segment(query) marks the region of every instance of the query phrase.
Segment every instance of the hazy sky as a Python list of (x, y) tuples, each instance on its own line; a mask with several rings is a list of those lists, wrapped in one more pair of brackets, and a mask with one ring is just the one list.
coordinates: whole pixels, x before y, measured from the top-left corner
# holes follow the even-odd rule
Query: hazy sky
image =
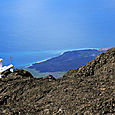
[(3, 49), (10, 50), (8, 49), (15, 50), (49, 50), (60, 49), (83, 48), (93, 48), (110, 47), (115, 46), (115, 0), (0, 0), (0, 40), (1, 46), (0, 51), (5, 50)]

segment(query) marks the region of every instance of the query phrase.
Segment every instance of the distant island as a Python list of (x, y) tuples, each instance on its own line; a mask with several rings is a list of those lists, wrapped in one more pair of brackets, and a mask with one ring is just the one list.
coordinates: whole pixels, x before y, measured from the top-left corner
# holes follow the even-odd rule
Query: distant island
[(103, 52), (105, 52), (105, 50), (91, 49), (84, 49), (82, 50), (77, 50), (64, 52), (62, 55), (52, 58), (42, 62), (35, 63), (28, 67), (26, 69), (30, 71), (30, 73), (32, 69), (32, 71), (34, 70), (39, 72), (40, 73), (55, 72), (65, 72), (71, 69), (75, 69), (83, 65), (85, 65), (85, 64), (93, 59), (99, 54)]

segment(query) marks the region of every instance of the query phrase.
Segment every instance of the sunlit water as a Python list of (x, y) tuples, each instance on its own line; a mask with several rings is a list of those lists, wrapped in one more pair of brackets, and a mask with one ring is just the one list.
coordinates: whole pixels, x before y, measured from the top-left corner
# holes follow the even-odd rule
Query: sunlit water
[(11, 63), (10, 61), (10, 57), (11, 55), (12, 62), (16, 69), (17, 68), (21, 68), (29, 66), (34, 63), (43, 61), (47, 59), (55, 57), (61, 55), (65, 52), (68, 51), (78, 50), (89, 49), (93, 49), (91, 48), (83, 48), (81, 49), (75, 49), (59, 50), (54, 50), (38, 51), (29, 51), (17, 52), (19, 51), (15, 52), (0, 52), (0, 58), (4, 59), (3, 60), (3, 65), (7, 65)]

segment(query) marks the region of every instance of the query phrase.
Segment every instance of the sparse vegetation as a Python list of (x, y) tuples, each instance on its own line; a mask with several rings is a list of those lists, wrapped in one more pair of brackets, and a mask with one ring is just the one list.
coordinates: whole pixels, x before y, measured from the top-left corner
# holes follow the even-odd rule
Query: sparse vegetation
[(44, 77), (50, 75), (52, 75), (57, 78), (61, 77), (67, 72), (44, 72), (42, 73), (34, 69), (24, 68), (22, 69), (29, 71), (33, 76), (37, 78)]

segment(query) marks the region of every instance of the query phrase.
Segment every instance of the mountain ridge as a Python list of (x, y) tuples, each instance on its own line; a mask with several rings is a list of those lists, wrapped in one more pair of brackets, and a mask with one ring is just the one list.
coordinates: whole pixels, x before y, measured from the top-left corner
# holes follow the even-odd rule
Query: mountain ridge
[(5, 114), (22, 114), (37, 115), (35, 114), (44, 115), (74, 115), (81, 114), (79, 115), (85, 114), (83, 115), (97, 114), (101, 115), (105, 114), (110, 115), (114, 115), (115, 113), (115, 48), (113, 48), (104, 53), (100, 54), (93, 60), (89, 62), (85, 65), (73, 70), (68, 71), (63, 77), (56, 79), (51, 75), (48, 76), (43, 78), (34, 78), (29, 72), (22, 70), (17, 69), (14, 73), (5, 73), (5, 77), (1, 79), (0, 80), (0, 113), (4, 115)]

